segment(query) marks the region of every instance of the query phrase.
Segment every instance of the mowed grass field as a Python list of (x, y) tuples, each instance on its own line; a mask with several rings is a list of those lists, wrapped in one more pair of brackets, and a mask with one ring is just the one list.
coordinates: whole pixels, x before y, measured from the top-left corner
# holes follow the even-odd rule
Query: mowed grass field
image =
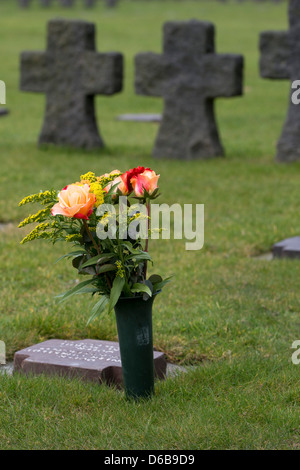
[[(68, 380), (42, 377), (0, 376), (0, 449), (299, 449), (299, 367), (291, 362), (293, 340), (300, 339), (300, 265), (299, 261), (259, 259), (258, 255), (269, 252), (272, 244), (284, 238), (300, 234), (299, 200), (300, 162), (287, 165), (275, 163), (274, 154), (288, 105), (289, 85), (288, 81), (270, 81), (259, 78), (258, 34), (266, 29), (285, 30), (287, 26), (286, 4), (245, 2), (224, 4), (212, 1), (123, 1), (116, 9), (106, 9), (101, 2), (93, 10), (84, 10), (79, 3), (69, 11), (56, 7), (41, 10), (36, 1), (31, 9), (22, 12), (11, 0), (0, 2), (0, 79), (6, 82), (9, 116), (0, 118), (0, 223), (10, 223), (0, 233), (0, 339), (6, 342), (8, 361), (21, 348), (52, 338), (76, 339), (91, 338), (117, 340), (115, 317), (106, 315), (86, 326), (93, 300), (81, 295), (59, 306), (53, 297), (76, 284), (76, 272), (66, 260), (55, 265), (57, 258), (71, 249), (65, 245), (47, 245), (43, 240), (22, 246), (19, 242), (27, 231), (16, 228), (29, 209), (18, 207), (18, 202), (26, 195), (50, 188), (60, 189), (90, 170), (100, 174), (118, 168), (123, 171), (139, 165), (150, 166), (160, 175), (161, 198), (157, 203), (205, 204), (205, 245), (201, 251), (185, 251), (185, 240), (150, 240), (150, 251), (155, 262), (151, 270), (165, 276), (174, 275), (173, 280), (154, 303), (154, 346), (165, 353), (169, 361), (187, 366), (187, 373), (156, 384), (156, 396), (148, 402), (128, 403), (123, 394), (111, 388)], [(152, 159), (151, 153), (158, 125), (116, 121), (116, 116), (123, 113), (160, 113), (163, 107), (162, 99), (134, 95), (134, 58), (136, 53), (144, 51), (162, 52), (162, 26), (165, 21), (192, 19), (212, 21), (216, 27), (216, 49), (218, 53), (237, 53), (245, 56), (244, 96), (231, 99), (218, 99), (215, 106), (221, 136), (226, 152), (226, 158), (188, 162)], [(96, 97), (98, 123), (107, 147), (101, 151), (89, 152), (59, 148), (36, 148), (43, 117), (45, 96), (19, 91), (19, 57), (22, 50), (46, 50), (46, 21), (55, 17), (82, 19), (96, 23), (98, 52), (121, 51), (125, 58), (124, 92), (112, 97)]]

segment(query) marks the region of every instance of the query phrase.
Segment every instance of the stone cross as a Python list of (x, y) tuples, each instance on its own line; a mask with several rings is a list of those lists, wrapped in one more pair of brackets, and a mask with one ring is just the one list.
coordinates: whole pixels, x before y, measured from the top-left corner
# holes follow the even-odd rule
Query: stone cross
[(164, 109), (163, 116), (153, 153), (154, 157), (165, 157), (183, 159), (190, 159), (210, 157), (223, 155), (223, 149), (220, 140), (214, 114), (214, 99), (218, 97), (230, 97), (242, 94), (243, 57), (239, 55), (232, 55), (226, 54), (218, 55), (214, 53), (214, 24), (192, 20), (188, 22), (168, 22), (164, 24), (164, 37), (163, 54), (146, 53), (138, 54), (135, 59), (136, 70), (135, 85), (136, 93), (141, 95), (158, 96), (164, 98)]
[(21, 56), (21, 91), (46, 93), (46, 110), (43, 127), (39, 139), (39, 144), (48, 143), (89, 149), (103, 146), (103, 142), (98, 132), (94, 107), (94, 94), (110, 95), (122, 91), (123, 71), (123, 56), (119, 53), (96, 53), (95, 48), (95, 29), (94, 24), (81, 21), (51, 20), (48, 24), (48, 44), (46, 52), (23, 52)]
[[(289, 9), (289, 17), (290, 29), (288, 32), (278, 31), (269, 31), (261, 33), (260, 38), (260, 50), (261, 54), (260, 61), (260, 73), (263, 78), (278, 79), (288, 79), (292, 82), (296, 80), (300, 80), (300, 0), (290, 0)], [(300, 159), (300, 106), (293, 104), (290, 95), (287, 117), (279, 140), (277, 144), (277, 151), (276, 160), (284, 162), (290, 162)]]

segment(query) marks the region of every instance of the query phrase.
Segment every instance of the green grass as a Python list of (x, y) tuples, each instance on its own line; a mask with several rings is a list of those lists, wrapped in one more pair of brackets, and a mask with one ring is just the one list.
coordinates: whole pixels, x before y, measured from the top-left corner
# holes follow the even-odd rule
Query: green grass
[[(84, 338), (117, 339), (115, 317), (106, 315), (87, 327), (88, 310), (92, 304), (90, 297), (74, 299), (67, 304), (58, 305), (53, 297), (75, 284), (76, 273), (65, 260), (55, 266), (55, 260), (70, 248), (62, 245), (53, 247), (41, 242), (20, 246), (19, 242), (26, 231), (15, 228), (26, 212), (26, 208), (18, 208), (18, 201), (26, 195), (47, 188), (62, 188), (88, 170), (101, 174), (116, 167), (122, 170), (138, 165), (151, 166), (161, 175), (161, 203), (205, 203), (205, 247), (199, 252), (185, 252), (184, 241), (151, 241), (150, 249), (155, 261), (154, 271), (166, 276), (174, 274), (174, 280), (154, 302), (154, 341), (157, 349), (164, 351), (171, 362), (194, 366), (186, 374), (157, 384), (154, 400), (138, 404), (126, 402), (122, 393), (106, 387), (72, 381), (44, 378), (0, 377), (0, 448), (37, 449), (203, 449), (207, 448), (238, 449), (299, 449), (299, 366), (291, 364), (292, 342), (299, 338), (299, 293), (300, 263), (287, 260), (269, 262), (254, 257), (269, 250), (274, 242), (300, 233), (299, 203), (300, 162), (287, 165), (274, 163), (275, 147), (284, 121), (288, 100), (288, 82), (261, 80), (258, 71), (258, 36), (261, 31), (287, 28), (286, 6), (252, 2), (223, 4), (211, 1), (137, 2), (123, 0), (117, 9), (108, 10), (100, 3), (94, 11), (84, 11), (80, 6), (68, 11), (57, 8), (42, 10), (37, 6), (22, 12), (9, 1), (0, 3), (0, 41), (1, 75), (7, 86), (7, 106), (12, 114), (0, 120), (1, 163), (0, 186), (0, 222), (12, 222), (12, 226), (0, 232), (0, 265), (1, 287), (0, 310), (0, 339), (6, 341), (8, 360), (19, 349), (50, 338), (80, 339)], [(153, 160), (151, 153), (158, 125), (116, 122), (117, 114), (132, 112), (161, 112), (162, 100), (134, 95), (133, 57), (136, 53), (149, 50), (161, 53), (161, 32), (164, 21), (191, 18), (212, 21), (216, 26), (216, 48), (219, 53), (242, 53), (245, 57), (245, 95), (241, 98), (216, 100), (216, 113), (227, 158), (192, 162)], [(97, 97), (98, 122), (107, 147), (98, 153), (58, 148), (37, 149), (36, 143), (41, 126), (45, 96), (19, 92), (19, 55), (22, 50), (45, 50), (46, 20), (58, 16), (86, 19), (97, 23), (97, 49), (102, 52), (113, 50), (124, 52), (126, 68), (124, 92), (113, 97)]]

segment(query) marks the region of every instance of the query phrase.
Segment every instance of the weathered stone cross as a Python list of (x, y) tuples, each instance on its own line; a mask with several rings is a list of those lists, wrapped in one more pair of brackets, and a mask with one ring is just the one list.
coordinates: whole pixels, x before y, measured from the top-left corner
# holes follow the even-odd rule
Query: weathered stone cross
[[(300, 80), (300, 0), (290, 0), (289, 9), (289, 17), (290, 29), (288, 32), (274, 31), (269, 31), (261, 33), (260, 38), (260, 49), (261, 53), (260, 62), (260, 73), (263, 78), (280, 79)], [(288, 162), (300, 159), (300, 105), (293, 104), (289, 96), (289, 106), (287, 115), (280, 139), (277, 144), (277, 152), (276, 159), (279, 161)]]
[(98, 132), (94, 107), (94, 94), (112, 95), (122, 90), (123, 72), (123, 56), (119, 53), (95, 53), (95, 29), (94, 24), (81, 21), (53, 20), (48, 23), (48, 46), (46, 52), (23, 52), (21, 56), (21, 89), (25, 91), (46, 93), (46, 112), (43, 126), (38, 143), (50, 143), (58, 145), (66, 145), (81, 148), (95, 148), (103, 146), (103, 142)]
[(223, 150), (219, 137), (214, 114), (214, 99), (218, 97), (229, 97), (242, 94), (243, 57), (239, 55), (232, 55), (226, 54), (218, 55), (214, 54), (214, 24), (193, 20), (188, 22), (168, 22), (164, 24), (164, 50), (162, 55), (147, 53), (138, 54), (135, 59), (136, 67), (135, 89), (138, 94), (163, 97), (165, 106), (162, 121), (154, 148), (153, 155), (157, 157), (165, 157), (183, 159), (190, 159), (210, 157), (223, 155)]

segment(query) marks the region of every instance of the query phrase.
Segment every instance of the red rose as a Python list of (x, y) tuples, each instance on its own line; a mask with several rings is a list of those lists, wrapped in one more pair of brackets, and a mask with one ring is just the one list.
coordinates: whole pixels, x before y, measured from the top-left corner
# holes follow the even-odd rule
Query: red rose
[(122, 176), (124, 177), (122, 178), (124, 183), (128, 189), (129, 194), (130, 193), (133, 191), (133, 187), (131, 182), (132, 178), (135, 178), (142, 173), (147, 170), (151, 171), (151, 169), (150, 168), (146, 168), (139, 166), (139, 167), (126, 171)]

